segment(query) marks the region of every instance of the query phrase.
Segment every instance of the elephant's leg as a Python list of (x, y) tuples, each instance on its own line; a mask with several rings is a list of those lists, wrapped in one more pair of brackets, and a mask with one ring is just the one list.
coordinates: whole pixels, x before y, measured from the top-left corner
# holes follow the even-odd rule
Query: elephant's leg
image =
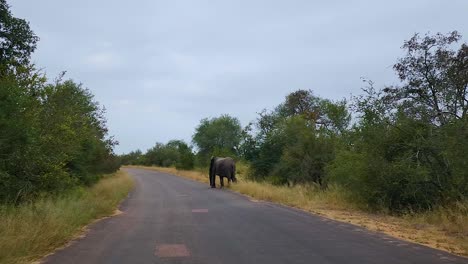
[(230, 187), (232, 180), (233, 182), (232, 178), (232, 175), (230, 175), (226, 178), (228, 178), (228, 184)]
[(216, 188), (215, 180), (216, 178), (216, 174), (212, 175), (210, 175), (210, 184), (211, 188)]
[(224, 186), (224, 177), (221, 177), (220, 175), (221, 187), (222, 189)]

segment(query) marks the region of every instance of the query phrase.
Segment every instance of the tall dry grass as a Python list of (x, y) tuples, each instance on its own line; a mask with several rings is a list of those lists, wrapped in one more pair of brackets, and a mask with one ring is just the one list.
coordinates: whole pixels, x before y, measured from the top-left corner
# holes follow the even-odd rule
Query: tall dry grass
[(66, 243), (80, 232), (84, 226), (96, 219), (113, 214), (117, 206), (127, 195), (133, 185), (132, 179), (122, 170), (112, 175), (108, 175), (92, 187), (73, 190), (58, 197), (44, 198), (29, 204), (24, 204), (16, 207), (10, 206), (0, 206), (0, 263), (28, 263), (41, 257)]
[(230, 186), (230, 189), (257, 199), (266, 201), (277, 202), (286, 205), (299, 208), (333, 209), (337, 210), (352, 209), (357, 209), (357, 206), (351, 203), (347, 199), (347, 192), (338, 186), (332, 185), (327, 190), (323, 190), (319, 187), (314, 185), (297, 185), (292, 187), (275, 185), (265, 182), (259, 182), (244, 180)]
[[(347, 190), (338, 186), (330, 186), (325, 190), (313, 185), (299, 185), (292, 187), (273, 185), (269, 183), (251, 181), (247, 179), (248, 168), (241, 168), (238, 174), (239, 181), (228, 188), (239, 193), (244, 194), (256, 200), (270, 201), (294, 207), (340, 221), (351, 223), (375, 231), (381, 232), (409, 241), (448, 251), (456, 254), (468, 256), (468, 202), (461, 202), (455, 205), (439, 208), (429, 212), (421, 213), (410, 213), (400, 216), (395, 216), (384, 213), (371, 212), (366, 210), (366, 206), (355, 202)], [(132, 167), (153, 170), (171, 174), (206, 183), (210, 182), (206, 170), (183, 171), (171, 168), (136, 166), (128, 166)]]

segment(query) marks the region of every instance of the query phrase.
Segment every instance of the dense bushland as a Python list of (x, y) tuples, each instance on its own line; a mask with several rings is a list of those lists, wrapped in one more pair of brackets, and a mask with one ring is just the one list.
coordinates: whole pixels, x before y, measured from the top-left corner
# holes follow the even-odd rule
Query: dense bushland
[(411, 210), (430, 209), (437, 205), (453, 204), (454, 202), (466, 200), (468, 193), (468, 164), (466, 159), (468, 152), (468, 121), (467, 117), (468, 103), (467, 91), (468, 81), (468, 46), (464, 44), (457, 50), (453, 50), (455, 44), (461, 37), (455, 32), (445, 35), (440, 34), (422, 37), (416, 35), (402, 46), (408, 53), (393, 66), (401, 81), (400, 86), (390, 87), (377, 91), (371, 82), (365, 90), (366, 94), (355, 99), (354, 108), (358, 116), (356, 124), (349, 130), (349, 141), (338, 151), (336, 159), (328, 165), (329, 178), (349, 187), (359, 198), (372, 206), (388, 208), (392, 210), (413, 209)]
[[(404, 43), (405, 56), (397, 60), (394, 69), (400, 80), (399, 85), (377, 89), (372, 81), (364, 80), (363, 93), (348, 100), (334, 101), (318, 97), (310, 90), (298, 90), (287, 95), (283, 103), (271, 110), (261, 110), (257, 119), (242, 129), (237, 118), (226, 115), (216, 118), (202, 119), (193, 136), (193, 143), (196, 147), (196, 165), (203, 168), (210, 156), (233, 156), (250, 164), (250, 179), (279, 185), (314, 184), (324, 189), (328, 186), (338, 186), (346, 192), (350, 200), (367, 208), (396, 212), (428, 210), (466, 201), (468, 193), (468, 103), (467, 92), (468, 86), (468, 44), (456, 45), (462, 38), (456, 31), (452, 33), (421, 36), (417, 34)], [(125, 156), (137, 164), (145, 164), (136, 152)], [(162, 160), (170, 154), (158, 153)], [(159, 162), (146, 164), (171, 165)]]
[(89, 185), (97, 181), (101, 174), (115, 171), (120, 165), (112, 150), (116, 142), (107, 135), (106, 121), (103, 115), (103, 110), (94, 99), (89, 90), (71, 80), (63, 80), (63, 74), (51, 83), (30, 61), (31, 53), (35, 50), (38, 39), (25, 20), (16, 18), (11, 13), (5, 0), (0, 0), (0, 203), (18, 203), (33, 199), (42, 194), (55, 194), (79, 185)]

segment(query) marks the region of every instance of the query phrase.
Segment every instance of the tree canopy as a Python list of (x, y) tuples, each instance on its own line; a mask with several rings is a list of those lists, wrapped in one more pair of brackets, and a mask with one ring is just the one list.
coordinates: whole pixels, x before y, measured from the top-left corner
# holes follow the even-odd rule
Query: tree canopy
[(227, 115), (223, 115), (219, 117), (210, 119), (202, 119), (197, 127), (193, 136), (193, 142), (199, 150), (199, 154), (206, 158), (213, 155), (215, 156), (232, 155), (236, 156), (238, 151), (239, 146), (241, 139), (242, 128), (238, 119)]
[(39, 39), (30, 28), (29, 24), (26, 20), (14, 17), (11, 13), (8, 5), (5, 0), (0, 0), (0, 63), (2, 66), (9, 65), (25, 65), (29, 64), (31, 54), (33, 53), (36, 48), (36, 44)]
[(109, 136), (103, 109), (94, 99), (90, 91), (71, 80), (62, 81), (63, 74), (50, 84), (45, 77), (30, 64), (30, 56), (35, 49), (38, 39), (25, 20), (13, 17), (5, 0), (0, 0), (0, 146), (0, 201), (14, 203), (31, 200), (42, 194), (54, 194), (76, 186), (94, 183), (102, 174), (115, 171), (120, 166), (112, 148), (118, 143)]

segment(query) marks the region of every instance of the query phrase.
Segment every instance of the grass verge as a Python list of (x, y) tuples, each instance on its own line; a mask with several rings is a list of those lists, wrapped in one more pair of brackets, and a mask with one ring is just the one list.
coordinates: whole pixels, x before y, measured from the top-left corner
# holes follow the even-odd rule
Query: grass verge
[[(468, 256), (468, 203), (460, 203), (447, 208), (439, 208), (430, 212), (397, 216), (381, 213), (372, 213), (350, 201), (347, 191), (337, 186), (332, 186), (326, 190), (321, 190), (313, 185), (292, 187), (278, 186), (262, 182), (255, 182), (244, 179), (242, 171), (238, 177), (239, 181), (228, 188), (232, 190), (258, 200), (270, 201), (290, 206), (324, 216), (328, 218), (357, 225), (373, 231), (378, 231), (408, 241), (447, 251), (459, 255)], [(167, 173), (206, 183), (210, 182), (205, 171), (187, 171), (171, 168), (136, 166), (128, 166), (128, 167), (148, 169)]]
[(40, 258), (65, 244), (83, 231), (83, 227), (96, 219), (111, 215), (115, 212), (118, 205), (127, 195), (133, 186), (133, 181), (123, 170), (114, 174), (106, 176), (93, 186), (89, 188), (76, 189), (58, 197), (40, 199), (32, 203), (21, 205), (17, 207), (9, 206), (0, 206), (0, 263), (29, 263)]

